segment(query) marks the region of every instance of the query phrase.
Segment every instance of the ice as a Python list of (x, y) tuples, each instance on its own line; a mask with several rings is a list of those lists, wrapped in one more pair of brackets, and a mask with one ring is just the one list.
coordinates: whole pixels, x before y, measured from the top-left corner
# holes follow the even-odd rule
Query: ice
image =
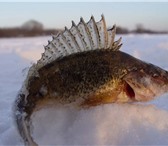
[[(32, 134), (36, 142), (37, 142), (41, 145), (54, 145), (58, 144), (65, 145), (168, 145), (168, 94), (164, 94), (163, 96), (147, 103), (125, 104), (113, 104), (103, 105), (86, 109), (77, 110), (72, 107), (68, 107), (54, 106), (42, 109), (33, 114), (32, 122), (33, 126)], [(32, 37), (28, 38), (20, 38), (0, 39), (0, 115), (0, 145), (4, 146), (9, 145), (24, 145), (16, 129), (13, 117), (13, 110), (12, 110), (15, 98), (25, 78), (29, 67), (40, 58), (42, 52), (44, 52), (43, 45), (47, 45), (47, 40), (52, 38), (50, 37)], [(150, 62), (163, 68), (168, 70), (168, 60), (167, 56), (168, 52), (168, 35), (135, 35), (132, 34), (128, 35), (122, 35), (122, 45), (121, 50), (147, 62)]]

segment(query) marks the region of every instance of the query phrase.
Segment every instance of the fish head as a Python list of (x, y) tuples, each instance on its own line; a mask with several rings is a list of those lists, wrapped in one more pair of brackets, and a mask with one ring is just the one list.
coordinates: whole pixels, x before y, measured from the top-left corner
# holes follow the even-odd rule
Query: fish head
[(154, 99), (155, 97), (167, 92), (168, 92), (168, 72), (152, 64), (146, 64), (141, 67), (142, 68), (136, 69), (134, 69), (124, 76), (124, 80), (125, 80), (127, 84), (126, 91), (127, 95), (129, 96), (136, 101), (148, 101)]

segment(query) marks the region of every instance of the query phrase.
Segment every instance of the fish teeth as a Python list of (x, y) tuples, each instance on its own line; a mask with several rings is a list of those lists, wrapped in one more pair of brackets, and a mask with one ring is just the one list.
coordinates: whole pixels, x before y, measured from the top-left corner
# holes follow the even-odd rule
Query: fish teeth
[(101, 49), (110, 49), (114, 51), (118, 51), (122, 44), (121, 43), (121, 38), (119, 38), (116, 42), (115, 40), (116, 28), (115, 24), (111, 29), (107, 30), (104, 16), (102, 14), (101, 18), (102, 17), (100, 21), (96, 22), (93, 16), (92, 15), (90, 19), (86, 24), (82, 17), (81, 16), (80, 21), (77, 26), (74, 21), (72, 21), (72, 25), (70, 29), (66, 28), (65, 26), (65, 30), (57, 35), (52, 35), (52, 41), (48, 41), (48, 45), (44, 47), (45, 51), (41, 58), (37, 63), (36, 68), (38, 69), (44, 66), (61, 57), (67, 56), (71, 54), (92, 50)]

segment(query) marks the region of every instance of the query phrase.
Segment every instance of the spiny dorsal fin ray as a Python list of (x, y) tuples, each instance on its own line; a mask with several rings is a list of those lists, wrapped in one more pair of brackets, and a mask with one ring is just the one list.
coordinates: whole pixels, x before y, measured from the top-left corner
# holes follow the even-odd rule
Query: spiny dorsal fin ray
[(38, 69), (51, 62), (61, 57), (67, 56), (74, 53), (81, 52), (98, 49), (110, 49), (113, 51), (118, 51), (121, 46), (120, 41), (121, 43), (121, 38), (118, 39), (120, 40), (115, 41), (116, 28), (115, 24), (111, 29), (107, 30), (104, 16), (102, 14), (102, 18), (99, 22), (95, 22), (95, 20), (93, 16), (91, 16), (91, 18), (86, 24), (82, 17), (79, 22), (77, 26), (72, 20), (72, 27), (68, 30), (65, 26), (65, 30), (57, 35), (58, 36), (53, 36), (53, 37), (52, 41), (49, 41), (47, 46), (45, 46), (45, 51), (42, 55), (41, 59), (37, 62), (36, 67)]
[(112, 25), (114, 26), (112, 28), (108, 30), (108, 48), (113, 49), (114, 40), (115, 40), (116, 29), (116, 25)]
[(65, 31), (63, 33), (64, 36), (68, 45), (70, 50), (71, 50), (71, 53), (75, 53), (79, 51), (79, 48), (77, 43), (70, 31), (66, 28), (68, 27), (65, 27)]
[(107, 47), (108, 37), (106, 25), (104, 16), (102, 14), (102, 19), (98, 22), (96, 24), (98, 29), (99, 37), (99, 48), (102, 49), (106, 49)]
[(116, 41), (114, 42), (112, 47), (114, 48), (114, 51), (119, 51), (117, 50), (121, 47), (117, 47), (120, 45), (122, 37), (121, 39), (121, 37)]
[(82, 40), (82, 36), (81, 36), (79, 31), (75, 23), (74, 22), (73, 20), (72, 22), (72, 28), (71, 26), (70, 31), (77, 43), (79, 50), (80, 53), (83, 49), (84, 47), (84, 42)]
[(92, 47), (93, 51), (95, 49), (99, 49), (99, 34), (97, 26), (95, 20), (93, 16), (91, 16), (91, 18), (87, 24), (87, 26), (89, 30), (91, 38)]
[(92, 50), (91, 40), (90, 36), (91, 38), (89, 30), (87, 26), (82, 17), (81, 18), (79, 24), (78, 23), (77, 27), (79, 31), (81, 36), (82, 36), (82, 40), (84, 43), (84, 47), (85, 51)]

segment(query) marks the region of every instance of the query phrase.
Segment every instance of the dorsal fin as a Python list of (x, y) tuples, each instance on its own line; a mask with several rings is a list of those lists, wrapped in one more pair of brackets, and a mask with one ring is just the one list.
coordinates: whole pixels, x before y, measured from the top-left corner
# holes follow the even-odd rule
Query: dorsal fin
[(45, 46), (45, 51), (42, 55), (41, 59), (38, 61), (36, 66), (37, 68), (38, 69), (51, 62), (61, 57), (67, 56), (74, 53), (81, 52), (98, 49), (110, 49), (114, 51), (118, 51), (121, 46), (120, 41), (121, 43), (121, 37), (118, 41), (114, 41), (116, 32), (116, 26), (114, 25), (111, 29), (107, 30), (104, 16), (102, 14), (102, 18), (99, 22), (95, 22), (95, 20), (93, 16), (91, 16), (91, 19), (86, 24), (82, 17), (79, 22), (77, 26), (72, 20), (72, 27), (68, 30), (65, 26), (65, 30), (56, 36), (53, 36), (53, 40), (49, 41), (47, 46)]

